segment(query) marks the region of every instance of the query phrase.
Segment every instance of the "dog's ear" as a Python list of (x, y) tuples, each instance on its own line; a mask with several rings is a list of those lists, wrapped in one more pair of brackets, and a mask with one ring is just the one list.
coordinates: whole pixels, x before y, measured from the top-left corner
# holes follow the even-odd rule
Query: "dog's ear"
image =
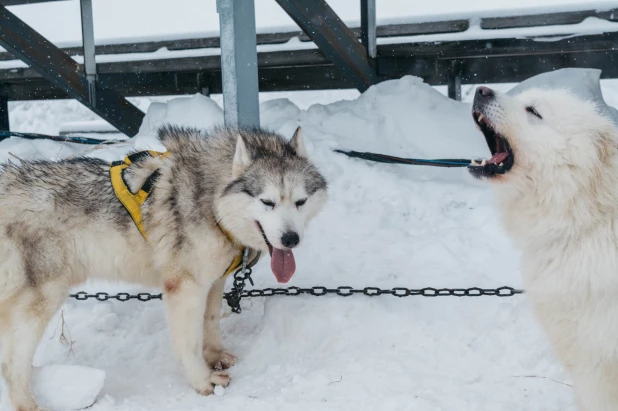
[(246, 145), (243, 137), (239, 134), (237, 134), (237, 141), (233, 163), (232, 176), (234, 178), (236, 178), (242, 174), (251, 163), (251, 157)]
[(296, 155), (300, 157), (306, 158), (308, 157), (303, 137), (300, 125), (296, 130), (290, 142), (292, 147), (296, 153)]

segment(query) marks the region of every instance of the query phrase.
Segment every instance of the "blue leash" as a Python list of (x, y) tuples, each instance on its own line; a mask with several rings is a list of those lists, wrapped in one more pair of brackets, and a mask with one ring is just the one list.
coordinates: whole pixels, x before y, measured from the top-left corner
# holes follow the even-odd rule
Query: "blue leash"
[(55, 136), (43, 134), (31, 133), (23, 133), (4, 130), (0, 130), (0, 140), (12, 137), (17, 137), (32, 140), (38, 140), (42, 139), (55, 141), (91, 145), (101, 145), (99, 144), (107, 145), (121, 142), (127, 140), (102, 140), (84, 137), (74, 136)]
[[(466, 159), (427, 159), (405, 158), (398, 157), (382, 154), (367, 152), (348, 151), (342, 150), (333, 150), (336, 152), (354, 158), (389, 164), (399, 164), (444, 167), (448, 168), (455, 167), (466, 167), (470, 164), (470, 160)], [(32, 140), (40, 140), (42, 139), (55, 141), (89, 145), (109, 145), (127, 140), (102, 140), (78, 136), (55, 136), (43, 134), (14, 132), (5, 130), (0, 130), (0, 140), (7, 138), (14, 137), (22, 138)]]
[(349, 151), (339, 150), (334, 150), (335, 152), (343, 154), (349, 157), (362, 159), (377, 162), (391, 164), (422, 165), (427, 166), (444, 167), (448, 168), (455, 167), (466, 167), (470, 165), (471, 161), (467, 159), (426, 159), (404, 158), (381, 154), (366, 152)]

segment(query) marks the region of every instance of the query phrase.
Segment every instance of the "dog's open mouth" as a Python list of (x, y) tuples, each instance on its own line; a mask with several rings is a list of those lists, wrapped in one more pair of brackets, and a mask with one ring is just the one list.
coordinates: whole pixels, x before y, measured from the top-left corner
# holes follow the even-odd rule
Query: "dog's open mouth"
[(279, 249), (272, 246), (265, 233), (261, 224), (257, 220), (256, 222), (257, 226), (268, 248), (271, 258), (271, 269), (276, 278), (279, 283), (288, 283), (295, 272), (296, 267), (293, 252), (289, 249)]
[(491, 159), (473, 160), (468, 167), (471, 174), (476, 177), (486, 177), (490, 178), (498, 175), (507, 173), (512, 167), (514, 163), (514, 157), (513, 152), (506, 138), (495, 131), (494, 127), (484, 115), (477, 111), (473, 111), (473, 117), (475, 122), (483, 134), (492, 155)]

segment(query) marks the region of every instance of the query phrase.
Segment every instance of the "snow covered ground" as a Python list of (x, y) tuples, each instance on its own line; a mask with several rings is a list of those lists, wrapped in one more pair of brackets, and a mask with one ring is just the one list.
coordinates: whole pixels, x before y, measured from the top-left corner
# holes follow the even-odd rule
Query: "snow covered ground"
[[(569, 383), (536, 324), (525, 296), (510, 298), (480, 298), (306, 297), (244, 299), (242, 315), (230, 314), (226, 307), (222, 324), (223, 341), (241, 360), (232, 370), (233, 382), (222, 396), (201, 397), (189, 387), (172, 353), (162, 302), (67, 302), (48, 327), (35, 359), (35, 365), (72, 364), (105, 370), (106, 380), (93, 411), (190, 410), (203, 409), (269, 411), (359, 410), (470, 411), (574, 411)], [(262, 96), (261, 115), (263, 125), (290, 136), (297, 125), (303, 125), (310, 154), (330, 183), (330, 201), (309, 229), (306, 240), (296, 254), (298, 269), (290, 286), (462, 287), (521, 286), (518, 256), (499, 224), (490, 189), (472, 180), (465, 170), (384, 165), (349, 159), (330, 151), (334, 148), (366, 150), (416, 157), (459, 157), (486, 156), (487, 149), (470, 118), (468, 103), (456, 103), (414, 77), (409, 77), (376, 85), (359, 97), (356, 91), (292, 93)], [(154, 141), (153, 128), (162, 121), (205, 126), (221, 121), (221, 109), (216, 102), (199, 95), (175, 100), (166, 105), (163, 98), (136, 101), (144, 110), (154, 100), (137, 140), (140, 148)], [(15, 130), (56, 133), (62, 123), (95, 118), (73, 102), (11, 103), (11, 121)], [(0, 160), (20, 161), (8, 153), (21, 158), (63, 158), (78, 153), (86, 147), (42, 141), (34, 142), (12, 139), (0, 143)], [(255, 287), (277, 286), (265, 259), (254, 270)], [(88, 291), (137, 292), (145, 289), (123, 284), (90, 284), (80, 288)], [(606, 101), (618, 105), (618, 88), (616, 82), (603, 82)], [(85, 154), (119, 159), (130, 145), (110, 150), (96, 150)], [(65, 335), (71, 346), (58, 341), (63, 329)]]

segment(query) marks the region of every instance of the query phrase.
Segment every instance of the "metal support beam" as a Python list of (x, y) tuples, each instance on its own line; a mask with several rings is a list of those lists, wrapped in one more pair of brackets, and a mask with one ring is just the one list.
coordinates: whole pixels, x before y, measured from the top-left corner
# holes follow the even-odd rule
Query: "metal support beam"
[(377, 45), (376, 38), (377, 40), (376, 8), (376, 0), (361, 0), (361, 37), (362, 43), (367, 51), (367, 55), (371, 59), (377, 58)]
[(366, 49), (357, 39), (353, 33), (341, 20), (324, 0), (276, 0), (280, 5), (309, 37), (313, 40), (323, 54), (339, 68), (347, 78), (351, 80), (357, 89), (362, 92), (378, 81), (376, 72), (369, 62)]
[(84, 64), (84, 70), (88, 84), (89, 100), (90, 104), (94, 106), (96, 105), (96, 99), (95, 95), (96, 91), (96, 70), (95, 51), (93, 11), (92, 6), (92, 0), (80, 0), (83, 48)]
[(221, 61), (223, 92), (224, 116), (226, 125), (236, 127), (240, 126), (259, 127), (260, 123), (259, 112), (259, 96), (256, 33), (254, 0), (217, 0), (217, 10), (219, 14), (221, 47)]
[(0, 5), (0, 45), (30, 66), (49, 81), (71, 97), (76, 99), (128, 136), (134, 136), (138, 131), (145, 114), (113, 90), (102, 88), (97, 89), (96, 98), (96, 104), (90, 104), (87, 79), (80, 66), (71, 58), (9, 11), (5, 7)]
[(29, 4), (41, 3), (45, 2), (58, 1), (65, 1), (63, 0), (0, 0), (0, 4), (4, 6), (11, 6)]
[(447, 82), (448, 92), (448, 97), (457, 101), (461, 101), (462, 99), (461, 89), (462, 83), (462, 75), (461, 77), (462, 69), (462, 62), (455, 60), (451, 61), (451, 69), (448, 78)]

